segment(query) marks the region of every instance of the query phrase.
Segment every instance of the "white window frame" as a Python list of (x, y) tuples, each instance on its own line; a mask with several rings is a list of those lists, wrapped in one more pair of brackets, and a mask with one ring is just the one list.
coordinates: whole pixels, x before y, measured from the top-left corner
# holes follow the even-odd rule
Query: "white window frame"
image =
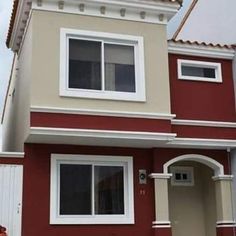
[[(113, 156), (89, 155), (55, 154), (51, 154), (51, 174), (50, 197), (50, 224), (134, 224), (134, 213), (133, 180), (133, 158), (129, 156)], [(105, 215), (97, 215), (93, 214), (89, 215), (60, 215), (59, 211), (60, 209), (59, 203), (60, 201), (59, 168), (60, 164), (83, 164), (115, 166), (122, 166), (124, 169), (124, 215), (111, 215), (113, 214)], [(92, 201), (92, 207), (94, 211), (94, 205)]]
[[(121, 100), (132, 101), (138, 101), (142, 102), (146, 101), (145, 84), (144, 59), (144, 48), (143, 37), (137, 36), (118, 34), (101, 32), (60, 28), (60, 96), (73, 97), (87, 98), (98, 99)], [(69, 38), (78, 39), (92, 41), (96, 41), (104, 43), (111, 43), (117, 45), (125, 45), (134, 47), (134, 54), (135, 76), (135, 92), (106, 91), (104, 88), (104, 65), (102, 65), (102, 90), (77, 89), (68, 87), (68, 73), (69, 57)], [(101, 52), (103, 59), (103, 52)]]
[[(176, 186), (194, 186), (194, 168), (189, 166), (172, 166), (170, 167), (170, 171), (172, 174), (171, 181), (171, 185)], [(176, 181), (175, 176), (176, 173), (184, 174), (185, 173), (190, 173), (190, 178), (192, 178), (188, 181)]]
[[(177, 60), (178, 68), (178, 78), (182, 80), (186, 80), (201, 81), (217, 83), (222, 83), (222, 76), (221, 63), (209, 62), (203, 61), (187, 60), (179, 59)], [(183, 65), (195, 67), (206, 68), (215, 69), (215, 73), (216, 77), (214, 78), (203, 77), (193, 76), (187, 76), (182, 74), (182, 67)]]

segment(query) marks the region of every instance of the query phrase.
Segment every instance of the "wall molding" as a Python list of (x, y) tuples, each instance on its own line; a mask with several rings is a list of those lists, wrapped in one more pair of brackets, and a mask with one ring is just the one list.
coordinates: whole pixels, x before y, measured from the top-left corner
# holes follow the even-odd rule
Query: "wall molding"
[(230, 122), (214, 121), (200, 120), (196, 120), (178, 119), (172, 119), (171, 122), (172, 125), (178, 125), (195, 126), (199, 126), (212, 127), (229, 128), (236, 128), (236, 122)]
[(160, 113), (137, 112), (135, 112), (117, 111), (105, 110), (83, 109), (60, 108), (56, 107), (50, 107), (32, 106), (30, 110), (32, 112), (52, 113), (72, 114), (84, 115), (99, 116), (107, 116), (118, 117), (137, 118), (156, 119), (170, 120), (174, 118), (175, 116), (174, 114)]
[(0, 158), (24, 158), (25, 153), (23, 152), (0, 152)]

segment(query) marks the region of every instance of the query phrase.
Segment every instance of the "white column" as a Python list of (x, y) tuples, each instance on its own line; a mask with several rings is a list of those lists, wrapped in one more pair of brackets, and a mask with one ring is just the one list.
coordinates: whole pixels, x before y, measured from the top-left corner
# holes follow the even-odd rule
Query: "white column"
[(217, 226), (220, 226), (231, 225), (235, 224), (234, 218), (233, 207), (233, 201), (232, 182), (233, 176), (231, 175), (222, 175), (218, 176), (212, 177), (215, 182), (216, 197), (217, 217)]
[(169, 211), (168, 190), (168, 181), (172, 174), (165, 174), (153, 173), (149, 175), (149, 177), (154, 179), (155, 200), (155, 221), (153, 222), (153, 226), (154, 228), (159, 227), (170, 227)]

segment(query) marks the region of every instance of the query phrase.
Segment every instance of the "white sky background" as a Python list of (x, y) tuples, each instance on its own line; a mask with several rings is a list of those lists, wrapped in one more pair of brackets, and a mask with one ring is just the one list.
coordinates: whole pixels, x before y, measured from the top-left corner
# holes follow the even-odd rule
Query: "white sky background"
[[(2, 113), (5, 95), (7, 87), (10, 74), (11, 66), (13, 55), (13, 54), (8, 48), (7, 50), (6, 43), (5, 45), (8, 29), (13, 1), (11, 0), (0, 0), (0, 118), (2, 114)], [(1, 124), (0, 126), (0, 151), (1, 149)]]

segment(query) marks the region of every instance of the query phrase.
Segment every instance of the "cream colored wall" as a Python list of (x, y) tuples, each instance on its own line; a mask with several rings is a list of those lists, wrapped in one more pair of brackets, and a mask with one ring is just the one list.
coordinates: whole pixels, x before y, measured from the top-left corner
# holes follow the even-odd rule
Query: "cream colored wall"
[[(31, 64), (32, 44), (32, 21), (30, 21), (23, 43), (22, 47), (20, 51), (16, 56), (12, 75), (11, 80), (9, 92), (7, 96), (7, 103), (6, 110), (4, 118), (3, 127), (4, 132), (3, 141), (4, 139), (3, 147), (3, 151), (14, 151), (18, 152), (23, 151), (23, 147), (29, 127), (30, 95)], [(12, 93), (15, 88), (15, 94), (13, 99)]]
[(216, 236), (216, 212), (215, 193), (214, 182), (211, 178), (213, 175), (213, 171), (209, 168), (201, 164), (190, 162), (180, 162), (175, 164), (175, 165), (179, 166), (183, 165), (190, 166), (194, 166), (194, 176), (195, 182), (194, 186), (173, 186), (169, 184), (169, 205), (170, 217), (172, 228), (173, 236)]
[[(120, 20), (70, 14), (59, 13), (34, 10), (32, 15), (33, 19), (33, 47), (32, 68), (31, 101), (31, 106), (40, 106), (81, 109), (113, 110), (124, 111), (145, 112), (151, 112), (170, 113), (170, 99), (169, 90), (168, 67), (166, 33), (166, 29), (164, 25), (160, 25)], [(62, 97), (59, 96), (59, 88), (60, 44), (60, 28), (68, 28), (115, 33), (142, 36), (144, 37), (145, 56), (146, 94), (147, 100), (145, 103), (141, 102), (129, 102), (102, 100)]]

